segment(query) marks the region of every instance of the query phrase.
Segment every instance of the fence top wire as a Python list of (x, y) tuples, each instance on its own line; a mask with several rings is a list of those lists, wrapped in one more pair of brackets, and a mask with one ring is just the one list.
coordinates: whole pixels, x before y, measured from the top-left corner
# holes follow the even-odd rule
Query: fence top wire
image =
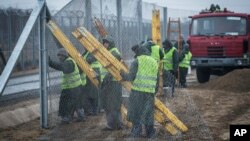
[(0, 9), (0, 15), (6, 15), (7, 16), (12, 15), (23, 16), (27, 16), (31, 14), (32, 10), (33, 9), (17, 9), (10, 7), (11, 8), (4, 9)]

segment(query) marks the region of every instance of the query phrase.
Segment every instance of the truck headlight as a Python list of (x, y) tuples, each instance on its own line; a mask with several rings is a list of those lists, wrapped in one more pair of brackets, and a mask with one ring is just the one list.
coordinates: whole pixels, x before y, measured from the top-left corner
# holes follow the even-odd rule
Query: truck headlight
[(191, 61), (191, 66), (195, 66), (196, 65), (196, 61)]
[(247, 53), (246, 55), (245, 53), (243, 56), (244, 59), (247, 59), (248, 57)]
[(242, 65), (242, 61), (241, 60), (237, 60), (237, 65)]

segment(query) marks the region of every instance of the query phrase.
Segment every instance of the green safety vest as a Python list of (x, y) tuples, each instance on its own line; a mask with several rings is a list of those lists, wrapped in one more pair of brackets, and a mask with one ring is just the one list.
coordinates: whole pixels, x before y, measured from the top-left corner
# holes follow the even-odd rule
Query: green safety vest
[[(90, 64), (91, 68), (94, 68), (92, 69), (96, 68), (100, 70), (101, 73), (101, 65), (98, 61), (94, 61), (96, 62), (93, 62)], [(86, 75), (84, 72), (81, 74), (81, 77), (83, 84), (81, 85), (85, 86), (87, 83), (86, 79)], [(89, 53), (88, 51), (85, 55), (84, 53), (83, 59), (85, 59), (86, 61), (86, 59), (89, 54)]]
[(190, 51), (186, 54), (185, 55), (184, 59), (180, 62), (179, 66), (182, 67), (188, 68), (190, 66), (190, 62), (192, 55)]
[(167, 70), (173, 70), (173, 52), (177, 49), (174, 47), (172, 47), (171, 50), (170, 50), (166, 53), (164, 55), (163, 61), (164, 65), (164, 69)]
[(137, 57), (138, 63), (138, 69), (135, 80), (133, 82), (132, 90), (140, 91), (142, 92), (155, 93), (155, 91), (157, 80), (158, 66), (157, 61), (152, 58), (152, 57), (144, 55), (140, 55), (142, 56)]
[(158, 45), (153, 45), (155, 46), (151, 46), (151, 58), (152, 56), (155, 60), (159, 61), (160, 60), (159, 49), (160, 51), (160, 46)]
[(62, 83), (61, 85), (62, 89), (69, 89), (77, 87), (81, 85), (82, 83), (78, 68), (75, 62), (72, 58), (68, 57), (65, 61), (72, 61), (74, 64), (74, 70), (73, 72), (69, 74), (65, 74), (63, 73), (62, 79)]
[(81, 79), (83, 87), (84, 86), (87, 84), (87, 79), (86, 81), (87, 77), (86, 75), (83, 71), (81, 74)]
[(108, 51), (112, 54), (112, 52), (115, 52), (119, 54), (120, 56), (120, 53), (118, 49), (114, 47)]
[[(81, 75), (82, 84), (84, 87), (87, 83), (87, 77), (85, 73), (83, 72), (79, 75)], [(88, 51), (85, 55), (84, 53), (84, 57), (83, 55), (82, 57), (85, 61), (89, 53)]]
[[(120, 53), (118, 49), (114, 47), (108, 51), (112, 54), (114, 52), (115, 52), (120, 55)], [(115, 81), (117, 80), (113, 77), (113, 79), (111, 80)], [(105, 72), (106, 71), (107, 72), (106, 68), (104, 71)], [(107, 73), (103, 76), (105, 77), (105, 76)]]
[(104, 78), (108, 72), (103, 66), (101, 69), (101, 81), (102, 83)]

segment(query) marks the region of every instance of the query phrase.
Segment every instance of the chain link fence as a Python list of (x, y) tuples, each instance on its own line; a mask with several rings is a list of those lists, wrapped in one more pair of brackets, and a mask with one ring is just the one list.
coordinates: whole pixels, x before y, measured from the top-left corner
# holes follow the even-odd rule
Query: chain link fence
[[(83, 0), (73, 0), (58, 12), (52, 11), (52, 13), (56, 13), (52, 18), (58, 25), (80, 53), (84, 53), (86, 50), (72, 34), (71, 32), (80, 26), (85, 26), (100, 42), (100, 36), (94, 26), (92, 19), (94, 17), (99, 18), (108, 34), (113, 37), (116, 46), (121, 54), (122, 59), (130, 66), (134, 59), (135, 55), (131, 48), (135, 45), (146, 39), (151, 37), (151, 14), (153, 9), (159, 9), (161, 13), (161, 25), (162, 42), (166, 37), (166, 21), (164, 21), (163, 7), (158, 6), (142, 2), (141, 9), (139, 0), (134, 0), (122, 1), (121, 6), (122, 11), (118, 14), (116, 0), (92, 0), (90, 4)], [(37, 98), (33, 103), (38, 103), (39, 93), (38, 54), (38, 26), (36, 23), (26, 43), (15, 69), (14, 74), (20, 74), (21, 81), (17, 81), (17, 78), (11, 78), (4, 92), (6, 96), (10, 93), (18, 99), (20, 93), (24, 94), (25, 99), (30, 99)], [(97, 97), (89, 99), (96, 101), (91, 103), (88, 108), (94, 108), (91, 106), (98, 106), (97, 116), (102, 118), (98, 120), (98, 126), (93, 126), (97, 124), (97, 119), (93, 114), (87, 117), (85, 124), (87, 128), (93, 136), (82, 130), (81, 131), (87, 134), (85, 139), (99, 139), (103, 138), (107, 140), (117, 138), (123, 139), (130, 138), (129, 134), (132, 128), (124, 128), (124, 130), (117, 134), (110, 132), (99, 133), (101, 129), (105, 127), (107, 123), (110, 128), (113, 123), (108, 123), (114, 120), (121, 121), (121, 113), (108, 113), (104, 106), (100, 107), (102, 99), (102, 89), (97, 89)], [(29, 10), (22, 12), (15, 12), (13, 13), (3, 9), (0, 13), (0, 19), (8, 19), (6, 20), (0, 20), (0, 40), (2, 52), (7, 61), (19, 36), (30, 14)], [(202, 127), (203, 130), (199, 133), (199, 139), (212, 140), (210, 133), (203, 119), (198, 112), (193, 102), (187, 103), (187, 107), (191, 107), (186, 111), (178, 112), (176, 107), (171, 104), (171, 82), (175, 82), (175, 76), (169, 76), (164, 79), (168, 82), (164, 90), (165, 96), (160, 98), (170, 109), (173, 113), (177, 113), (177, 115), (184, 124), (190, 125), (194, 122), (198, 122), (202, 124), (195, 127), (197, 132)], [(134, 93), (132, 99), (126, 90), (122, 90), (118, 84), (114, 84), (114, 87), (109, 87), (109, 93), (119, 92), (123, 94), (115, 98), (111, 96), (108, 102), (110, 103), (121, 100), (121, 101), (113, 105), (119, 109), (119, 104), (123, 104), (128, 108), (129, 114), (143, 110), (145, 111), (136, 114), (152, 115), (154, 106), (153, 96), (144, 95), (139, 94), (144, 98), (144, 101)], [(62, 99), (61, 86), (60, 87), (62, 72), (49, 68), (47, 76), (48, 78), (49, 100), (49, 127), (56, 127), (60, 126), (61, 119), (58, 115), (58, 108), (60, 104), (60, 99)], [(195, 138), (189, 131), (185, 134), (180, 133), (176, 136), (171, 136), (161, 125), (149, 119), (134, 121), (134, 123), (138, 122), (138, 125), (133, 128), (134, 133), (142, 132), (145, 137), (145, 135), (152, 136), (154, 131), (151, 125), (157, 129), (157, 139), (186, 140), (191, 138)], [(57, 55), (58, 49), (62, 47), (47, 28), (46, 30), (46, 45), (49, 58), (56, 62), (60, 62)], [(186, 16), (180, 15), (181, 18), (184, 37), (188, 36), (188, 21)], [(177, 84), (174, 94), (177, 97), (183, 94), (188, 101), (193, 99), (184, 91), (180, 91)], [(167, 9), (167, 17), (173, 17), (177, 12), (173, 9)], [(18, 89), (17, 85), (23, 89), (27, 83), (27, 89), (15, 92), (12, 87)], [(149, 122), (145, 129), (141, 129), (141, 125)], [(197, 114), (198, 118), (188, 118), (193, 114)], [(82, 94), (86, 93), (92, 90), (84, 90)], [(131, 108), (131, 102), (135, 102), (133, 108)], [(1, 103), (6, 101), (6, 99), (1, 98)], [(186, 11), (176, 10), (182, 13), (187, 13)], [(191, 16), (196, 11), (190, 11)], [(142, 32), (142, 37), (140, 37), (140, 27)], [(86, 107), (81, 106), (85, 111), (86, 116)], [(76, 112), (74, 116), (76, 117), (80, 114)], [(119, 129), (120, 125), (116, 124), (115, 126)], [(103, 107), (106, 114), (102, 113)], [(143, 12), (140, 18), (140, 10)], [(205, 138), (204, 134), (210, 136)], [(86, 83), (90, 83), (88, 79)], [(109, 95), (107, 92), (103, 94)], [(27, 82), (23, 81), (27, 79)], [(141, 105), (137, 104), (145, 103)], [(51, 137), (52, 139), (57, 137)]]

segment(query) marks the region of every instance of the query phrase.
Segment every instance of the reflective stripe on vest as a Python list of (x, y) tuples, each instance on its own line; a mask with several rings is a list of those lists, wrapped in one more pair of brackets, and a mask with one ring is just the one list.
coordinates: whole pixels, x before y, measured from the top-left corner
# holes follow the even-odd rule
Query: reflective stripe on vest
[(163, 61), (164, 65), (164, 69), (167, 70), (173, 70), (173, 52), (177, 49), (174, 47), (172, 47), (171, 50), (170, 50), (166, 53), (164, 55)]
[(160, 52), (160, 46), (158, 45), (153, 45), (155, 46), (151, 46), (151, 58), (152, 56), (155, 60), (159, 61), (160, 59), (159, 50)]
[[(81, 74), (82, 85), (85, 86), (87, 83), (87, 77), (85, 73), (83, 71)], [(89, 53), (88, 51), (87, 53), (85, 53), (82, 57), (85, 61)]]
[[(101, 70), (101, 64), (97, 61), (95, 61), (90, 64), (91, 68), (95, 69), (99, 69), (100, 72)], [(83, 86), (87, 84), (86, 78), (86, 74), (84, 72), (81, 74), (81, 78), (83, 82)], [(89, 52), (88, 52), (84, 54), (83, 59), (85, 59), (86, 61), (87, 56), (88, 58)]]
[(81, 78), (82, 84), (84, 87), (87, 83), (87, 78), (85, 77), (87, 77), (85, 73), (83, 72), (81, 74)]
[(69, 89), (77, 87), (81, 85), (82, 85), (82, 83), (78, 68), (75, 62), (72, 58), (68, 57), (65, 61), (72, 61), (74, 65), (74, 71), (72, 73), (66, 74), (63, 73), (63, 80), (61, 85), (62, 89)]
[[(101, 65), (100, 64), (97, 60), (95, 61), (90, 64), (92, 68), (101, 68)], [(84, 54), (83, 58), (86, 60), (89, 54), (89, 52), (88, 52)]]
[(157, 61), (152, 58), (152, 57), (144, 55), (140, 55), (142, 56), (137, 57), (138, 63), (138, 69), (135, 80), (134, 79), (132, 89), (138, 91), (151, 93), (155, 93), (155, 91), (157, 80), (158, 66)]
[(192, 55), (190, 51), (186, 54), (185, 55), (184, 59), (180, 62), (179, 66), (182, 67), (188, 68), (190, 66), (190, 62)]
[(112, 52), (115, 52), (120, 55), (120, 53), (118, 49), (114, 47), (109, 50), (109, 51), (112, 55)]
[(91, 63), (91, 67), (94, 68), (100, 69), (101, 68), (101, 64), (97, 61)]
[(108, 72), (103, 66), (101, 69), (101, 81), (102, 83), (104, 78)]

